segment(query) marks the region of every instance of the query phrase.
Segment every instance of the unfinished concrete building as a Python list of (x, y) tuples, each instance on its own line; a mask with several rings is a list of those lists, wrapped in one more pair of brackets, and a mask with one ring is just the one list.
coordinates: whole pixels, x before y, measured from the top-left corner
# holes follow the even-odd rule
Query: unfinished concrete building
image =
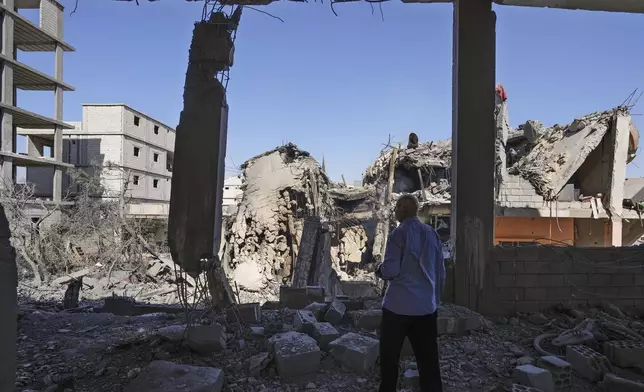
[[(63, 81), (63, 53), (75, 50), (63, 40), (63, 6), (55, 0), (5, 0), (0, 6), (2, 14), (2, 100), (0, 107), (2, 114), (2, 144), (0, 148), (2, 176), (4, 182), (15, 182), (17, 167), (44, 168), (48, 175), (47, 181), (50, 191), (46, 199), (53, 203), (59, 203), (62, 199), (63, 173), (65, 168), (73, 166), (63, 161), (63, 130), (74, 128), (63, 121), (63, 91), (73, 91), (73, 88)], [(54, 119), (18, 107), (16, 103), (17, 90), (53, 92)], [(20, 51), (29, 52), (54, 52), (54, 76), (47, 75), (19, 61), (18, 59)], [(16, 132), (17, 128), (27, 128), (35, 130), (28, 140), (28, 154), (18, 154), (16, 148)], [(19, 13), (23, 9), (40, 9), (40, 22), (38, 27)], [(35, 204), (33, 215), (38, 216), (39, 212)]]
[[(174, 152), (175, 129), (147, 115), (124, 104), (83, 104), (82, 121), (68, 123), (74, 127), (63, 132), (63, 158), (64, 162), (92, 173), (99, 166), (102, 170), (102, 182), (105, 189), (104, 194), (96, 196), (108, 199), (116, 199), (123, 191), (130, 197), (129, 214), (133, 216), (154, 218), (168, 216)], [(27, 168), (27, 182), (35, 185), (36, 197), (51, 197), (50, 168)], [(63, 178), (63, 190), (73, 196), (75, 189), (71, 187), (69, 176)], [(27, 136), (30, 140), (40, 131), (32, 129), (19, 129), (18, 133)]]

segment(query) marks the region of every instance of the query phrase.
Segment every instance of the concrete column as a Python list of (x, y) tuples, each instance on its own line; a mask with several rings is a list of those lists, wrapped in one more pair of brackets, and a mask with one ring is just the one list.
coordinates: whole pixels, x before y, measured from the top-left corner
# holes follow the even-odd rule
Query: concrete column
[(628, 154), (630, 130), (632, 125), (632, 121), (630, 116), (618, 115), (615, 119), (611, 132), (612, 144), (610, 184), (608, 195), (608, 210), (610, 214), (610, 246), (622, 246), (623, 232), (622, 225), (624, 187), (626, 175), (626, 167)]
[(484, 284), (486, 264), (490, 256), (494, 236), (495, 142), (495, 28), (496, 18), (492, 8), (492, 0), (454, 0), (453, 59), (453, 98), (452, 173), (452, 238), (454, 243), (456, 270), (456, 303), (477, 310), (483, 305), (480, 294)]
[[(53, 155), (55, 161), (62, 162), (63, 160), (63, 128), (56, 126), (54, 133), (54, 138)], [(62, 178), (63, 174), (62, 169), (59, 165), (55, 167), (53, 182), (53, 200), (59, 203), (62, 199)], [(54, 119), (61, 121), (63, 121), (63, 91), (60, 86), (56, 86), (55, 91), (54, 114)], [(60, 45), (56, 45), (55, 56), (55, 64), (54, 77), (59, 81), (63, 81), (63, 49)]]
[[(5, 152), (14, 152), (14, 137), (12, 115), (5, 111), (1, 111), (0, 128), (1, 150)], [(2, 47), (2, 54), (10, 58), (14, 58), (14, 45), (13, 41), (14, 23), (12, 17), (2, 13), (2, 25), (1, 32), (2, 36), (0, 40)], [(1, 95), (2, 103), (10, 105), (14, 105), (13, 69), (5, 63), (2, 64), (1, 88)], [(7, 157), (2, 157), (2, 162), (0, 166), (0, 186), (4, 183), (11, 183), (13, 180), (13, 163), (11, 158)], [(14, 0), (3, 0), (4, 5), (10, 9), (14, 9)]]
[[(15, 258), (15, 252), (10, 243), (10, 232), (8, 222), (3, 208), (0, 205), (0, 315), (0, 348), (0, 391), (10, 391), (15, 390), (17, 322), (17, 272)], [(3, 14), (0, 40), (2, 54), (10, 58), (14, 58), (14, 46), (13, 42), (14, 22), (10, 16)], [(14, 137), (12, 116), (2, 110), (0, 122), (1, 151), (14, 152)], [(6, 63), (2, 65), (1, 89), (2, 103), (14, 105), (13, 71)], [(13, 182), (13, 164), (11, 158), (4, 157), (0, 166), (0, 185)], [(14, 0), (3, 0), (3, 4), (10, 9), (14, 9)]]

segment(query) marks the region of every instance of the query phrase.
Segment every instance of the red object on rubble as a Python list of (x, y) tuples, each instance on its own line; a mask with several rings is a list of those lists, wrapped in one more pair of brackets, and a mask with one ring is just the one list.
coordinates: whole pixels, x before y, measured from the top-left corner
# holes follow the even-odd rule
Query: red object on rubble
[(503, 85), (502, 84), (498, 84), (497, 86), (496, 84), (495, 90), (496, 94), (498, 94), (501, 98), (503, 102), (507, 101), (507, 94), (505, 89)]

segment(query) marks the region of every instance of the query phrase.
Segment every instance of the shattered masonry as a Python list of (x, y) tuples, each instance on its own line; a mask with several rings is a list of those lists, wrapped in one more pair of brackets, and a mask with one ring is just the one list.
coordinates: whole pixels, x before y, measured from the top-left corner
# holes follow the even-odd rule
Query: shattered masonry
[(306, 217), (317, 216), (326, 220), (330, 214), (329, 202), (326, 191), (330, 182), (316, 161), (307, 153), (298, 149), (294, 144), (288, 144), (251, 159), (242, 166), (244, 173), (244, 193), (236, 215), (233, 219), (226, 234), (223, 262), (230, 276), (238, 284), (241, 302), (255, 301), (258, 299), (277, 298), (280, 284), (289, 284), (294, 272), (294, 262), (298, 256), (298, 252)]

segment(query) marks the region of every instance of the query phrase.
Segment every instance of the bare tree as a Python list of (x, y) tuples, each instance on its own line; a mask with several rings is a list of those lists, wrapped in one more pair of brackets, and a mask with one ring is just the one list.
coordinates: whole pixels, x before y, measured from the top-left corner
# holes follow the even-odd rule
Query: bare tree
[[(131, 198), (129, 188), (131, 173), (127, 170), (110, 164), (103, 166), (94, 166), (88, 169), (68, 169), (71, 185), (63, 203), (56, 204), (35, 198), (33, 185), (7, 183), (0, 190), (0, 201), (3, 205), (10, 223), (13, 244), (17, 251), (19, 262), (27, 264), (34, 278), (34, 283), (40, 284), (49, 280), (51, 275), (68, 274), (85, 266), (104, 271), (109, 277), (114, 269), (125, 269), (135, 272), (144, 269), (144, 254), (150, 253), (156, 256), (157, 250), (145, 238), (147, 223), (145, 219), (135, 219), (128, 216)], [(104, 184), (106, 180), (121, 182), (121, 188), (112, 192)], [(42, 218), (33, 221), (30, 212), (36, 208), (42, 210)]]

